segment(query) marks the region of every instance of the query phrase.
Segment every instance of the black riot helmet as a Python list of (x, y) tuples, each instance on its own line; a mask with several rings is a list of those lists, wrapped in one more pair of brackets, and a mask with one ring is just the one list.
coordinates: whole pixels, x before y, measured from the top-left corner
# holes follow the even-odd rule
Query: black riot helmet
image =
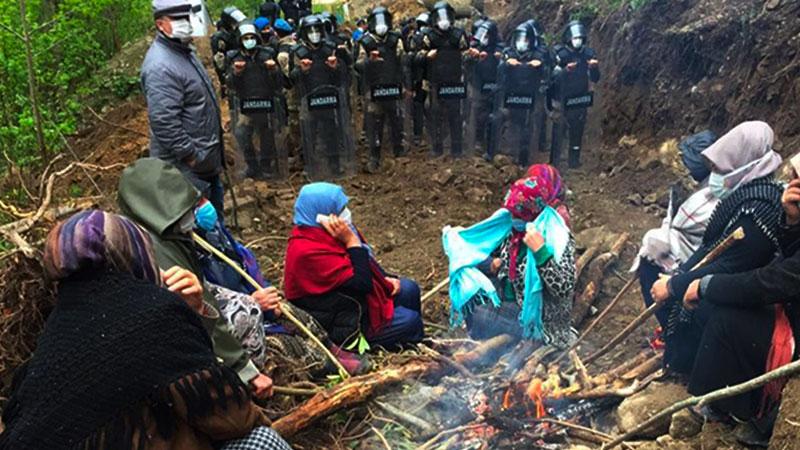
[(420, 31), (423, 27), (426, 27), (430, 25), (430, 14), (427, 12), (423, 12), (417, 16), (415, 20), (417, 25), (417, 27)]
[(517, 26), (512, 33), (509, 43), (510, 47), (519, 54), (523, 54), (532, 50), (537, 44), (537, 37), (532, 28), (527, 24), (524, 23)]
[(537, 37), (538, 44), (541, 44), (542, 39), (544, 35), (544, 29), (538, 21), (534, 19), (530, 19), (522, 23), (532, 29)]
[(385, 36), (392, 27), (392, 14), (384, 7), (377, 7), (372, 10), (368, 17), (368, 28), (370, 32), (382, 37)]
[(305, 42), (315, 46), (321, 44), (325, 35), (324, 24), (320, 16), (316, 15), (309, 15), (302, 18), (299, 25), (299, 37)]
[(259, 8), (259, 16), (267, 18), (270, 20), (270, 24), (274, 26), (274, 24), (280, 13), (280, 7), (272, 0), (266, 0)]
[(562, 43), (576, 50), (581, 50), (588, 40), (588, 34), (584, 25), (580, 21), (574, 20), (567, 24), (562, 34)]
[(246, 19), (246, 16), (237, 8), (233, 6), (228, 6), (223, 9), (220, 19), (224, 27), (230, 30), (235, 30), (239, 23), (240, 23)]
[(337, 19), (335, 15), (327, 11), (322, 11), (319, 15), (323, 23), (325, 32), (328, 36), (334, 35), (337, 31), (338, 26)]
[(473, 27), (473, 38), (477, 47), (485, 49), (493, 47), (499, 42), (499, 31), (496, 22), (490, 19), (483, 19), (476, 22)]
[(455, 12), (452, 6), (447, 1), (439, 1), (432, 7), (430, 21), (432, 26), (442, 31), (448, 31), (453, 26), (455, 19)]

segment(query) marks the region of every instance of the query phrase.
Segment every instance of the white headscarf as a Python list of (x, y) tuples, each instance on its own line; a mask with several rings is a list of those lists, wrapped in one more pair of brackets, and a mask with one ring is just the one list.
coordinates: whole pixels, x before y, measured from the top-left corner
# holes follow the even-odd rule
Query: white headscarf
[(702, 152), (703, 156), (714, 165), (713, 171), (722, 175), (726, 175), (725, 185), (732, 190), (750, 181), (770, 175), (778, 169), (782, 162), (781, 156), (771, 149), (774, 139), (774, 132), (767, 123), (759, 121), (750, 121), (739, 124)]

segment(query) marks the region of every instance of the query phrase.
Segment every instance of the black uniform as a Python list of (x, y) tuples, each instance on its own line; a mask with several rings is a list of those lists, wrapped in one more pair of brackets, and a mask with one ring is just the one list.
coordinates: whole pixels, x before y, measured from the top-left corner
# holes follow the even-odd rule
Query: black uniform
[[(427, 73), (429, 80), (428, 119), (433, 155), (438, 156), (443, 154), (445, 123), (449, 130), (452, 156), (460, 156), (463, 152), (463, 131), (462, 102), (466, 97), (466, 87), (464, 83), (463, 54), (469, 47), (466, 34), (462, 29), (452, 26), (455, 11), (445, 2), (439, 2), (434, 7), (431, 20), (434, 26), (425, 33), (423, 39), (423, 50), (418, 57), (427, 58)], [(441, 28), (441, 23), (449, 19), (449, 24), (446, 29)], [(435, 50), (435, 56), (431, 58), (430, 53)], [(447, 15), (448, 19), (443, 18)]]
[[(234, 132), (239, 147), (243, 152), (247, 166), (247, 176), (255, 178), (271, 178), (288, 175), (288, 165), (283, 138), (278, 136), (282, 131), (286, 113), (280, 100), (284, 86), (284, 78), (276, 61), (277, 53), (270, 47), (258, 46), (248, 51), (241, 47), (228, 53), (230, 72), (228, 77), (232, 88), (239, 98), (241, 115)], [(259, 134), (260, 154), (256, 155), (252, 140), (255, 133)], [(237, 62), (245, 62), (244, 70), (237, 74), (234, 67)], [(275, 64), (271, 70), (267, 68), (267, 61), (271, 61)]]
[[(563, 134), (567, 131), (569, 138), (569, 167), (576, 167), (580, 166), (580, 155), (584, 130), (587, 117), (587, 107), (591, 104), (592, 96), (590, 89), (590, 83), (597, 83), (600, 78), (600, 71), (596, 64), (590, 66), (589, 61), (597, 58), (595, 51), (585, 46), (587, 36), (584, 27), (578, 22), (571, 22), (563, 33), (563, 43), (554, 47), (555, 63), (553, 74), (553, 98), (558, 101), (559, 109), (556, 120), (554, 120), (551, 147), (551, 164), (556, 166), (560, 163), (561, 155), (561, 141)], [(571, 42), (572, 38), (582, 38), (582, 45), (576, 49)]]
[(482, 20), (475, 23), (471, 47), (480, 52), (477, 56), (470, 56), (466, 58), (466, 67), (469, 83), (469, 114), (467, 124), (467, 146), (469, 151), (474, 150), (476, 145), (480, 145), (481, 153), (489, 154), (492, 140), (492, 122), (494, 110), (495, 96), (498, 90), (498, 67), (502, 59), (503, 48), (499, 43), (499, 38), (496, 24), (488, 20)]
[(427, 92), (424, 85), (427, 80), (426, 70), (427, 66), (427, 58), (413, 57), (422, 50), (423, 46), (424, 35), (428, 32), (427, 22), (427, 18), (422, 19), (423, 14), (417, 18), (418, 28), (410, 38), (410, 45), (407, 51), (409, 52), (408, 63), (413, 93), (412, 114), (414, 145), (420, 145), (424, 127), (425, 104), (426, 102)]
[[(347, 64), (338, 59), (336, 68), (331, 68), (326, 62), (329, 57), (337, 55), (337, 48), (332, 41), (323, 39), (314, 45), (308, 35), (313, 32), (321, 37), (323, 32), (321, 19), (315, 16), (308, 16), (302, 20), (299, 36), (301, 41), (292, 49), (291, 68), (291, 77), (300, 102), (301, 135), (303, 143), (303, 155), (307, 174), (313, 179), (323, 179), (330, 176), (344, 175), (355, 170), (355, 152), (351, 126), (349, 106), (347, 102)], [(313, 63), (307, 71), (301, 69), (301, 60), (309, 60)]]
[(403, 145), (403, 127), (402, 98), (403, 92), (410, 84), (403, 66), (404, 51), (400, 34), (394, 31), (389, 31), (382, 37), (369, 31), (360, 39), (361, 50), (358, 64), (363, 65), (367, 103), (367, 136), (371, 152), (370, 168), (376, 170), (379, 162), (384, 125), (388, 120), (391, 140), (395, 156), (399, 156), (405, 153)]
[(532, 149), (536, 100), (539, 93), (546, 55), (538, 45), (538, 38), (530, 27), (523, 24), (514, 31), (510, 45), (498, 70), (498, 81), (499, 89), (496, 98), (496, 112), (494, 123), (493, 143), (488, 155), (493, 156), (501, 142), (504, 127), (509, 140), (508, 148), (512, 149), (517, 164), (527, 166), (531, 160), (530, 155)]

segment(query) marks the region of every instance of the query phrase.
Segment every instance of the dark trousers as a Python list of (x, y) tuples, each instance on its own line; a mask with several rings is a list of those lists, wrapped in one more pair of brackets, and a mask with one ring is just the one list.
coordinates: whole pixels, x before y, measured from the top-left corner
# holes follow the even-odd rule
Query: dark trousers
[(367, 136), (370, 148), (372, 158), (376, 159), (380, 159), (382, 140), (385, 126), (388, 121), (391, 143), (395, 156), (399, 156), (404, 153), (403, 144), (403, 115), (400, 100), (394, 100), (390, 101), (369, 102), (367, 112)]
[(462, 99), (450, 99), (444, 100), (438, 99), (435, 91), (429, 93), (429, 113), (428, 117), (429, 133), (432, 143), (432, 154), (437, 155), (443, 155), (445, 126), (449, 130), (451, 146), (450, 153), (454, 156), (458, 156), (462, 155), (463, 143), (463, 121), (461, 107)]
[(500, 306), (496, 308), (489, 300), (484, 304), (475, 306), (472, 311), (466, 318), (466, 322), (469, 335), (472, 339), (481, 340), (489, 339), (502, 334), (508, 334), (518, 337), (522, 337), (522, 328), (519, 321), (519, 316), (521, 309), (515, 302), (502, 302)]
[(388, 349), (395, 349), (403, 344), (420, 342), (424, 336), (424, 329), (421, 314), (421, 294), (419, 286), (412, 280), (405, 278), (401, 278), (401, 286), (400, 291), (394, 300), (394, 315), (391, 323), (385, 327), (376, 335), (371, 337), (369, 341), (372, 346), (381, 346)]
[(224, 189), (220, 175), (217, 175), (212, 177), (200, 180), (208, 184), (206, 188), (202, 190), (203, 196), (208, 199), (217, 211), (220, 221), (224, 221)]
[[(646, 307), (652, 305), (654, 301), (650, 292), (653, 285), (659, 278), (661, 274), (661, 269), (651, 262), (643, 258), (640, 261), (638, 272), (638, 276), (644, 301)], [(655, 314), (658, 321), (662, 328), (666, 328), (667, 324), (668, 314), (667, 309), (662, 307)]]
[(423, 133), (424, 125), (425, 105), (426, 93), (420, 86), (415, 92), (412, 104), (413, 111), (412, 115), (413, 125), (413, 135), (416, 140), (421, 140)]
[[(268, 113), (256, 113), (252, 114), (241, 114), (234, 132), (238, 147), (243, 153), (249, 175), (274, 175), (278, 172), (277, 156), (275, 144), (275, 133)], [(253, 142), (253, 138), (256, 133), (259, 137), (259, 153), (257, 156)]]
[[(687, 391), (693, 395), (702, 395), (724, 387), (741, 383), (761, 375), (766, 372), (766, 363), (770, 348), (775, 319), (775, 312), (772, 306), (754, 309), (721, 308), (716, 308), (705, 328), (699, 347)], [(750, 420), (756, 416), (761, 407), (762, 389), (760, 388), (736, 396), (717, 401), (713, 405), (717, 410), (728, 413), (741, 420)]]
[(561, 161), (562, 149), (562, 139), (565, 133), (568, 137), (569, 147), (569, 167), (574, 168), (580, 166), (580, 157), (587, 112), (585, 108), (579, 108), (564, 110), (562, 109), (553, 124), (552, 130), (551, 151), (550, 164), (558, 168)]

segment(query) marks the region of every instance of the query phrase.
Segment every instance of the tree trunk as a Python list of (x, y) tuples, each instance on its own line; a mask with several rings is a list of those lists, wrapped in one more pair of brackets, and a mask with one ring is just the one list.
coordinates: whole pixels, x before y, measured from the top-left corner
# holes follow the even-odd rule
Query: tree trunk
[(27, 19), (26, 0), (18, 0), (22, 30), (22, 35), (26, 53), (26, 60), (29, 94), (33, 116), (38, 149), (41, 155), (43, 163), (47, 161), (47, 154), (43, 128), (43, 122), (38, 103), (38, 87), (35, 72), (35, 66), (33, 57), (32, 42), (32, 38), (29, 24)]

